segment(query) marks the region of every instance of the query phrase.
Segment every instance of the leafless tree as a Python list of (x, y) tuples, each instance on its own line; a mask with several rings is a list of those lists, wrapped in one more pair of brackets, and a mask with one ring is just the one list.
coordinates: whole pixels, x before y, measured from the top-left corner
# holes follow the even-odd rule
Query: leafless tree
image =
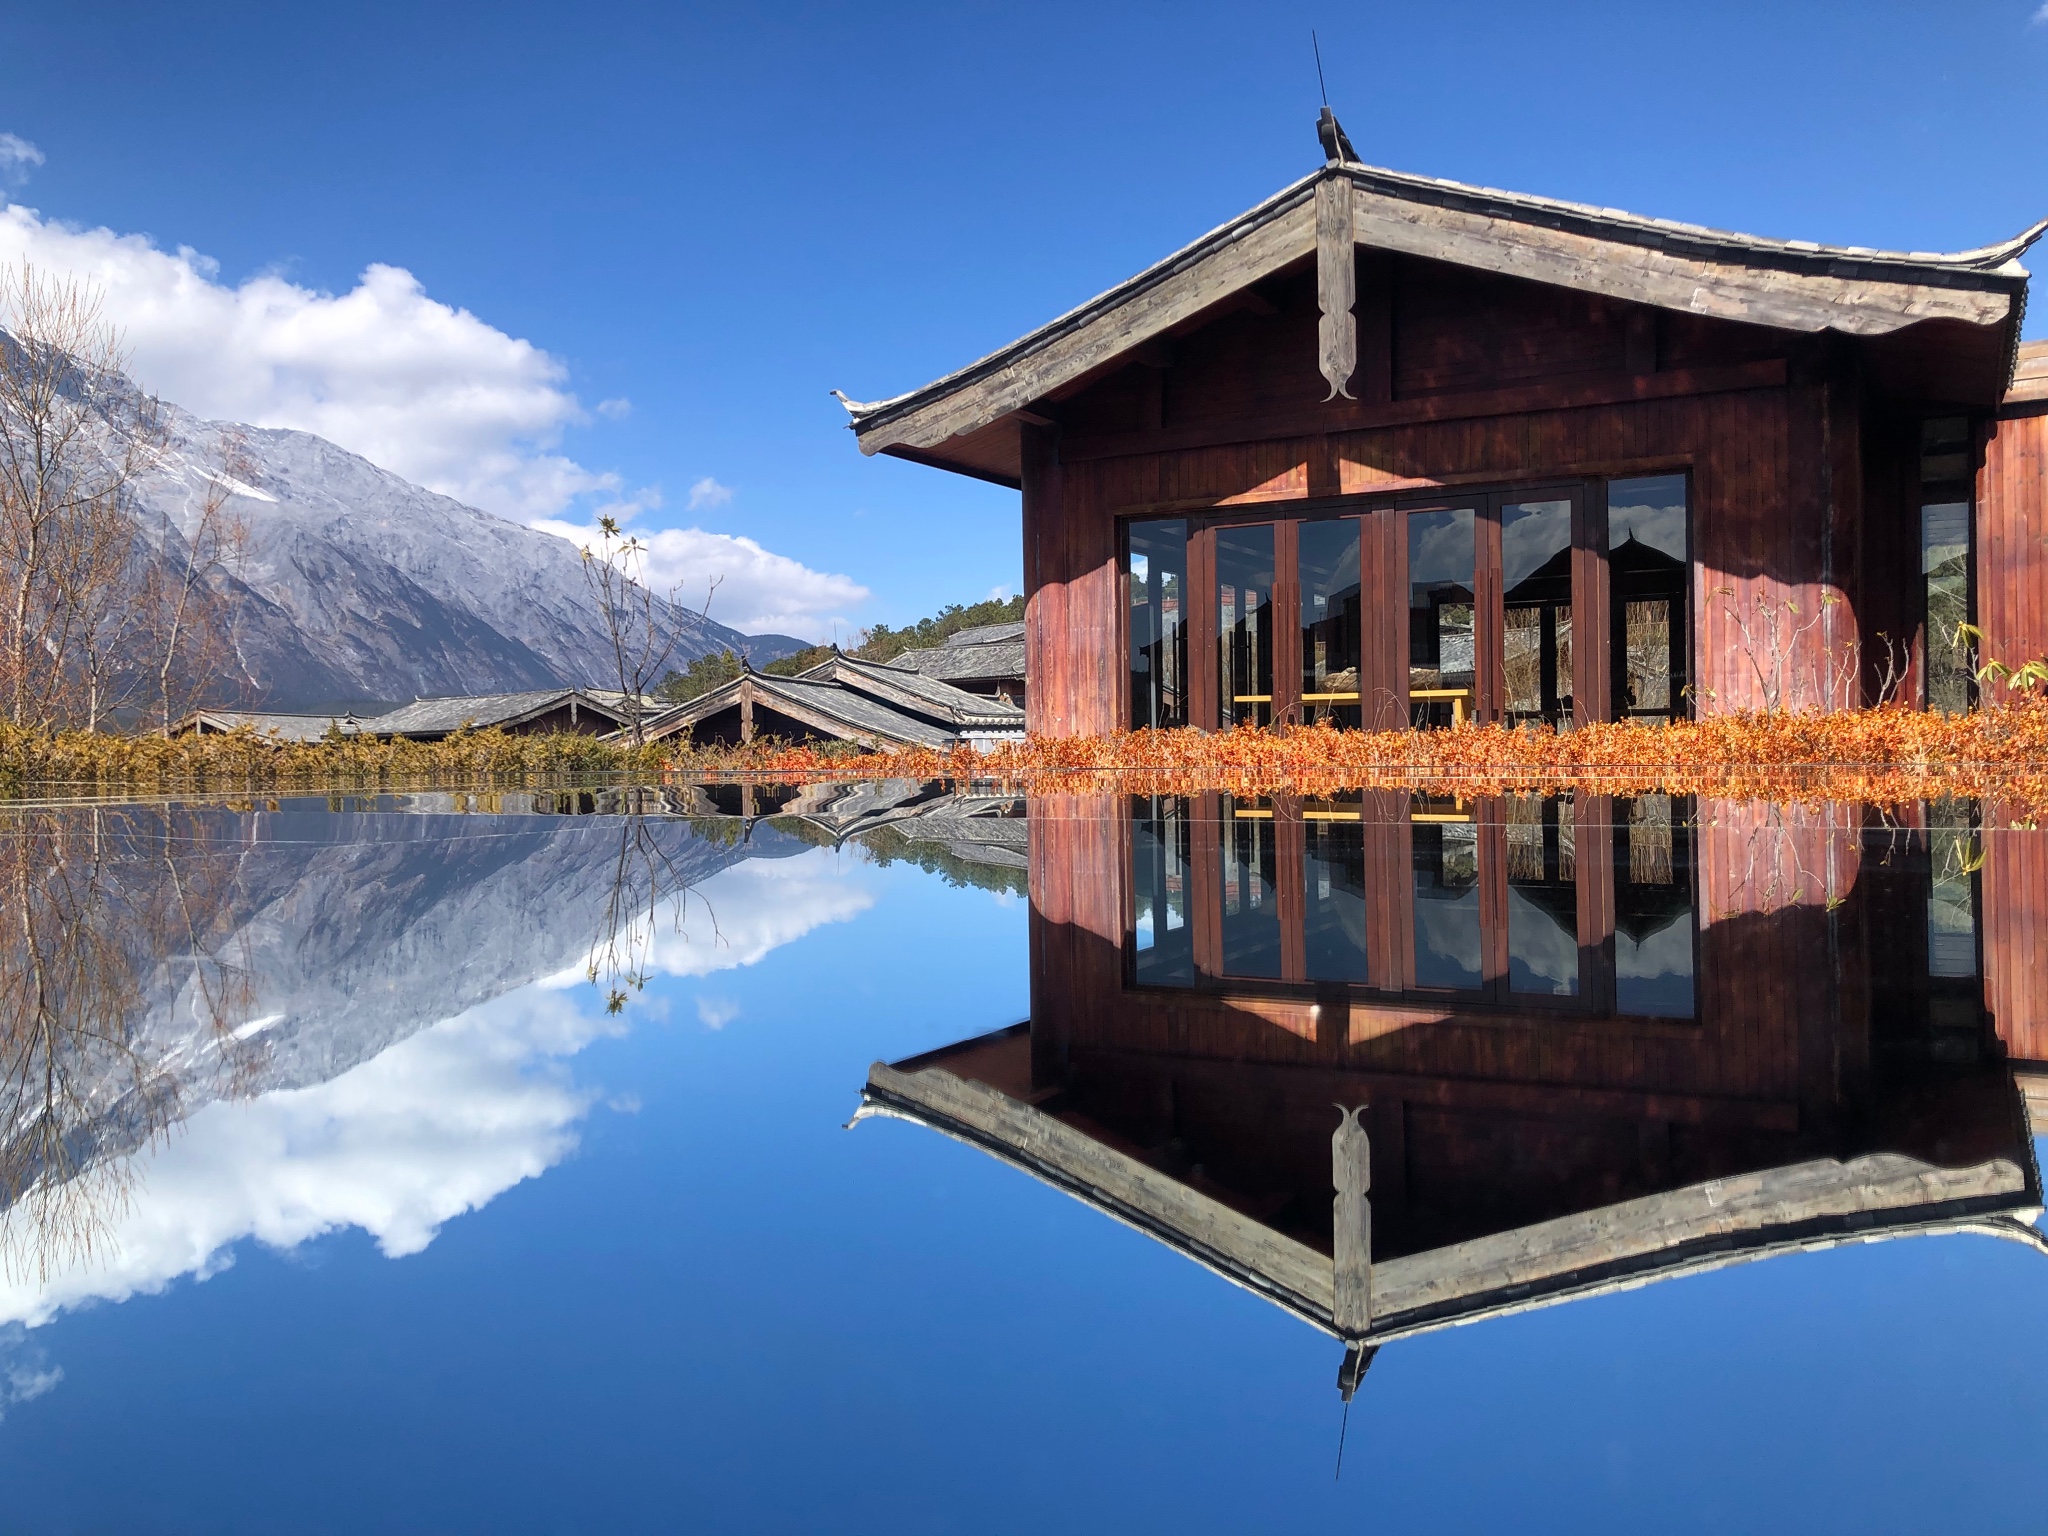
[(218, 470), (201, 465), (187, 467), (202, 480), (185, 526), (175, 527), (167, 510), (159, 515), (154, 556), (145, 568), (139, 604), (148, 642), (150, 704), (157, 728), (168, 737), (174, 722), (216, 687), (233, 657), (232, 605), (227, 588), (228, 578), (238, 572), (247, 538), (246, 526), (233, 512), (231, 504), (247, 464), (241, 441), (232, 435), (221, 442)]
[(78, 673), (72, 663), (79, 622), (78, 584), (111, 579), (115, 551), (132, 542), (134, 481), (151, 460), (160, 439), (156, 403), (127, 382), (118, 332), (104, 319), (97, 293), (77, 279), (45, 275), (27, 263), (0, 267), (0, 584), (0, 695), (9, 721), (18, 726), (48, 726), (65, 714)]
[[(646, 580), (647, 545), (610, 515), (599, 516), (597, 541), (581, 548), (584, 576), (603, 620), (615, 660), (616, 677), (634, 746), (643, 745), (646, 696), (665, 674), (683, 639), (684, 612), (673, 589), (666, 597), (657, 595)], [(711, 601), (722, 577), (711, 579), (702, 613), (707, 617)]]
[[(159, 1141), (179, 1116), (188, 1079), (201, 1070), (220, 1074), (214, 1090), (232, 1096), (248, 1091), (255, 1047), (235, 1035), (254, 1004), (246, 966), (236, 963), (232, 919), (239, 861), (234, 846), (216, 847), (200, 825), (176, 827), (161, 807), (19, 811), (0, 818), (0, 1273), (43, 1277), (100, 1251), (130, 1195), (137, 1167), (131, 1153)], [(181, 1063), (150, 1047), (144, 1030), (147, 993), (167, 976), (182, 977), (189, 1013), (206, 1027), (205, 1047)]]

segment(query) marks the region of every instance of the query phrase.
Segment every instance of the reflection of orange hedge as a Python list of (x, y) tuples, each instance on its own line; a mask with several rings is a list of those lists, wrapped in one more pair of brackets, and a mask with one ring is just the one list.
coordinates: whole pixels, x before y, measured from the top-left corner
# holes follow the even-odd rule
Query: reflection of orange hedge
[(719, 756), (687, 754), (670, 762), (671, 769), (691, 775), (744, 772), (789, 781), (893, 777), (970, 779), (1041, 791), (1113, 787), (1143, 793), (1184, 792), (1196, 786), (1241, 791), (1446, 784), (1476, 792), (1539, 790), (1623, 793), (1661, 788), (1678, 792), (1799, 799), (1856, 799), (1887, 803), (1950, 795), (1977, 796), (2048, 813), (2048, 700), (2024, 697), (1960, 717), (1897, 709), (1828, 713), (1734, 714), (1666, 725), (1604, 724), (1563, 732), (1542, 728), (1467, 727), (1453, 730), (1354, 732), (1318, 727), (1122, 733), (1106, 737), (1032, 740), (987, 752), (911, 750), (851, 756), (768, 744)]

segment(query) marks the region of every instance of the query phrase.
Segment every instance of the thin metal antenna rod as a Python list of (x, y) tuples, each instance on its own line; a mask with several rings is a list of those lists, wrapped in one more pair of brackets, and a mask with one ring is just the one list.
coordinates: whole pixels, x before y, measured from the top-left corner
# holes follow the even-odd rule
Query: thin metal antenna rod
[(1347, 1397), (1344, 1403), (1342, 1417), (1340, 1424), (1340, 1437), (1337, 1451), (1334, 1481), (1340, 1481), (1342, 1464), (1346, 1435), (1348, 1431), (1348, 1418), (1350, 1401)]
[(1321, 91), (1323, 107), (1327, 109), (1329, 105), (1326, 85), (1320, 53), (1319, 42), (1315, 31), (1312, 27), (1312, 47), (1314, 53), (1318, 76), (1319, 87)]

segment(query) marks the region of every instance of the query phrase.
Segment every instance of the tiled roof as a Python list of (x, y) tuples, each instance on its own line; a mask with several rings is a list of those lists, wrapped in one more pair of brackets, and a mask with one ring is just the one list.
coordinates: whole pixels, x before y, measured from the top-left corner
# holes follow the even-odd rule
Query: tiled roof
[(650, 741), (681, 734), (741, 705), (743, 692), (751, 688), (758, 708), (773, 710), (783, 703), (825, 722), (843, 739), (865, 739), (943, 749), (954, 745), (958, 737), (953, 730), (852, 690), (837, 682), (748, 672), (645, 723), (642, 730)]
[(801, 675), (802, 680), (833, 681), (895, 707), (913, 711), (962, 730), (1022, 731), (1024, 727), (1024, 712), (1016, 706), (959, 689), (921, 669), (865, 661), (838, 654)]
[(200, 732), (224, 732), (241, 727), (249, 728), (259, 735), (287, 742), (308, 742), (321, 740), (337, 722), (345, 735), (354, 735), (360, 725), (352, 716), (219, 710), (200, 710), (174, 726), (174, 734), (188, 729)]
[(925, 676), (949, 683), (973, 680), (1013, 680), (1021, 682), (1025, 679), (1025, 644), (1020, 639), (963, 646), (947, 646), (902, 652), (888, 663), (889, 667), (915, 670)]
[(952, 647), (979, 645), (1012, 640), (1020, 641), (1024, 638), (1025, 626), (1023, 620), (1018, 620), (960, 630), (946, 639), (945, 646)]
[(778, 696), (845, 723), (858, 732), (865, 732), (903, 742), (937, 748), (951, 747), (955, 740), (955, 732), (930, 723), (909, 712), (836, 683), (806, 678), (757, 677), (768, 696)]
[(587, 710), (614, 725), (625, 723), (621, 711), (577, 690), (557, 689), (500, 694), (422, 699), (361, 724), (363, 733), (384, 736), (446, 735), (462, 728), (481, 729), (514, 725), (550, 711), (575, 699), (580, 710)]

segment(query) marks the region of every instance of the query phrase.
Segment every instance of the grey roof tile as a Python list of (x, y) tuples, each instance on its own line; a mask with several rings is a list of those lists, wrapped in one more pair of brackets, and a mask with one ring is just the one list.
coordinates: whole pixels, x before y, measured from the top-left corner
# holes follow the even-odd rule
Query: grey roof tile
[(620, 711), (576, 690), (558, 689), (499, 694), (422, 699), (362, 723), (364, 734), (403, 736), (444, 735), (463, 728), (484, 729), (518, 723), (575, 699), (581, 707), (617, 725), (624, 722)]

